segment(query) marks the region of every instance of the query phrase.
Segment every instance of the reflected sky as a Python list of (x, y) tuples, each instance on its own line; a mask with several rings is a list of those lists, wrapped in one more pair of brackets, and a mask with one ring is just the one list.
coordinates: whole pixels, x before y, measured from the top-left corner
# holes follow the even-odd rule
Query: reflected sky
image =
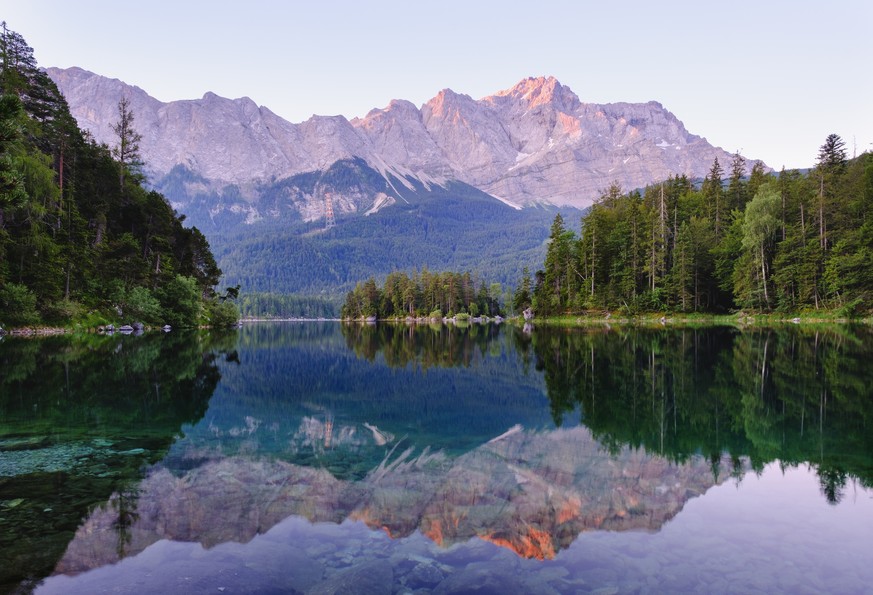
[[(864, 559), (872, 517), (870, 421), (869, 332), (846, 330), (732, 330), (534, 329), (531, 334), (513, 327), (422, 328), (300, 323), (248, 326), (231, 339), (102, 344), (58, 350), (37, 342), (0, 352), (5, 362), (18, 362), (16, 379), (0, 382), (0, 404), (8, 415), (0, 448), (0, 526), (19, 531), (8, 519), (36, 505), (18, 486), (57, 483), (60, 477), (18, 462), (60, 450), (83, 463), (65, 475), (67, 484), (103, 481), (104, 496), (93, 499), (38, 592), (372, 592), (592, 592), (751, 592), (861, 592), (873, 579), (873, 569)], [(113, 366), (136, 387), (115, 426), (85, 421), (107, 401), (96, 387), (118, 345), (127, 357)], [(96, 397), (34, 417), (26, 392), (67, 380), (71, 368), (79, 380), (53, 390), (77, 395), (76, 385), (93, 387)], [(65, 414), (85, 425), (53, 435), (39, 434), (47, 421), (57, 424)], [(161, 424), (148, 435), (132, 430), (143, 406)], [(107, 479), (98, 477), (117, 460), (128, 462)], [(101, 454), (81, 453), (82, 433)], [(180, 407), (187, 394), (200, 394), (197, 407)], [(51, 535), (51, 527), (27, 529)], [(125, 389), (104, 381), (118, 395)]]

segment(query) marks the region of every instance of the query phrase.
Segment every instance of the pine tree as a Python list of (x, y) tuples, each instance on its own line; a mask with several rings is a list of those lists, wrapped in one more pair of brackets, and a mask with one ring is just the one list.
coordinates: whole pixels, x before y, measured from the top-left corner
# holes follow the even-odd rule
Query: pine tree
[(714, 222), (715, 235), (716, 243), (720, 240), (724, 214), (728, 211), (724, 202), (723, 179), (723, 170), (716, 156), (710, 170), (703, 183), (701, 190)]
[(744, 209), (746, 201), (746, 184), (743, 179), (745, 175), (746, 160), (738, 152), (733, 155), (731, 166), (731, 173), (726, 194), (726, 211), (729, 212), (735, 209)]
[(545, 278), (544, 297), (545, 303), (538, 303), (538, 310), (542, 313), (554, 313), (563, 311), (569, 304), (572, 293), (572, 282), (573, 272), (571, 260), (571, 247), (574, 241), (575, 234), (565, 228), (563, 217), (557, 213), (551, 228), (544, 269)]
[(120, 168), (119, 181), (120, 187), (124, 190), (124, 184), (126, 173), (137, 177), (141, 172), (142, 163), (139, 144), (143, 138), (134, 127), (134, 115), (127, 97), (122, 97), (118, 104), (118, 121), (111, 126), (119, 141), (113, 149), (113, 155), (118, 161)]
[(836, 134), (830, 134), (820, 148), (818, 157), (817, 174), (819, 185), (818, 217), (820, 245), (823, 251), (828, 249), (828, 239), (827, 212), (835, 192), (835, 186), (838, 179), (845, 169), (846, 157), (845, 142)]
[(513, 296), (513, 309), (516, 313), (521, 312), (531, 306), (531, 281), (528, 267), (524, 267), (521, 280)]

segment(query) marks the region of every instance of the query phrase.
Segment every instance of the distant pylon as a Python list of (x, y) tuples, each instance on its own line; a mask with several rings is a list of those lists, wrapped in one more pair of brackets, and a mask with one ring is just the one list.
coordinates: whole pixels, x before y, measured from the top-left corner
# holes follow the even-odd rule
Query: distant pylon
[(325, 229), (329, 229), (335, 226), (336, 222), (334, 213), (332, 200), (331, 193), (327, 192), (325, 194)]

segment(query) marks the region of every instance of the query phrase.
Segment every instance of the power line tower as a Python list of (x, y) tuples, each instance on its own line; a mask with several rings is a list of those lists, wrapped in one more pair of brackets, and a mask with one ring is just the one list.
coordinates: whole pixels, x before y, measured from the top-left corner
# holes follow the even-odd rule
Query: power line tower
[(329, 229), (335, 226), (336, 222), (333, 207), (332, 197), (330, 192), (326, 192), (324, 200), (325, 200), (325, 229)]

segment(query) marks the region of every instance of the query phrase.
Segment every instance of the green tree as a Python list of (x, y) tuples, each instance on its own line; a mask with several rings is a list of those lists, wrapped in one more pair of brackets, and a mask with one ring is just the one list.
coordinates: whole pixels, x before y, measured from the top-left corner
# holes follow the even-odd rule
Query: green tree
[(149, 324), (156, 324), (161, 322), (162, 316), (161, 305), (158, 299), (154, 297), (148, 288), (140, 286), (135, 286), (126, 291), (121, 294), (118, 304), (126, 320), (131, 321), (140, 321)]
[(207, 313), (209, 326), (213, 328), (228, 328), (237, 325), (240, 317), (239, 311), (235, 303), (227, 300), (223, 301), (218, 299), (214, 299), (208, 303)]
[(744, 217), (742, 247), (750, 258), (745, 261), (754, 263), (754, 275), (757, 279), (756, 290), (752, 292), (745, 291), (739, 298), (747, 306), (756, 306), (768, 310), (772, 305), (768, 287), (770, 283), (768, 271), (771, 267), (773, 243), (780, 225), (779, 214), (781, 207), (781, 198), (777, 187), (771, 183), (761, 187), (751, 201), (747, 204)]
[(198, 326), (202, 310), (202, 304), (200, 291), (196, 278), (177, 275), (158, 291), (158, 297), (162, 310), (163, 322), (174, 327), (187, 328)]
[(545, 277), (542, 294), (537, 304), (537, 309), (544, 314), (561, 312), (569, 306), (573, 288), (575, 275), (571, 258), (572, 254), (571, 247), (575, 239), (575, 235), (571, 230), (567, 230), (562, 216), (557, 213), (551, 228), (544, 269)]
[(528, 267), (524, 267), (521, 280), (520, 281), (513, 296), (513, 309), (516, 313), (521, 312), (530, 306), (532, 297), (531, 292), (531, 281)]
[(113, 148), (113, 155), (120, 165), (119, 184), (123, 191), (126, 174), (138, 177), (141, 173), (142, 162), (140, 152), (141, 134), (134, 128), (134, 116), (128, 97), (122, 97), (119, 101), (117, 106), (118, 120), (112, 125), (112, 129), (117, 137), (117, 143)]
[(863, 155), (849, 165), (844, 177), (844, 192), (849, 198), (845, 201), (844, 218), (854, 225), (847, 225), (842, 237), (836, 243), (827, 262), (824, 274), (824, 278), (829, 294), (834, 295), (840, 304), (848, 308), (847, 314), (854, 315), (873, 306), (873, 154), (868, 153)]
[(15, 326), (33, 324), (37, 322), (39, 318), (36, 308), (37, 299), (35, 294), (23, 285), (12, 283), (7, 283), (0, 287), (0, 323)]
[(738, 152), (733, 155), (731, 166), (731, 170), (728, 187), (725, 193), (726, 203), (726, 212), (730, 212), (735, 209), (744, 209), (746, 201), (746, 184), (743, 179), (745, 175), (746, 161)]
[(723, 179), (723, 170), (716, 156), (707, 177), (704, 180), (701, 190), (705, 201), (709, 206), (711, 217), (714, 223), (715, 237), (717, 242), (720, 240), (724, 216), (729, 210), (724, 200)]
[(2, 227), (2, 209), (19, 206), (24, 203), (27, 198), (22, 174), (16, 167), (13, 161), (13, 151), (21, 135), (19, 119), (22, 112), (22, 105), (19, 99), (13, 95), (1, 95), (0, 100), (0, 227)]
[(846, 157), (845, 143), (838, 134), (830, 134), (819, 149), (818, 162), (816, 169), (816, 176), (819, 182), (818, 213), (819, 239), (822, 250), (828, 250), (828, 217), (832, 202), (836, 193), (836, 185), (839, 178), (845, 169)]

